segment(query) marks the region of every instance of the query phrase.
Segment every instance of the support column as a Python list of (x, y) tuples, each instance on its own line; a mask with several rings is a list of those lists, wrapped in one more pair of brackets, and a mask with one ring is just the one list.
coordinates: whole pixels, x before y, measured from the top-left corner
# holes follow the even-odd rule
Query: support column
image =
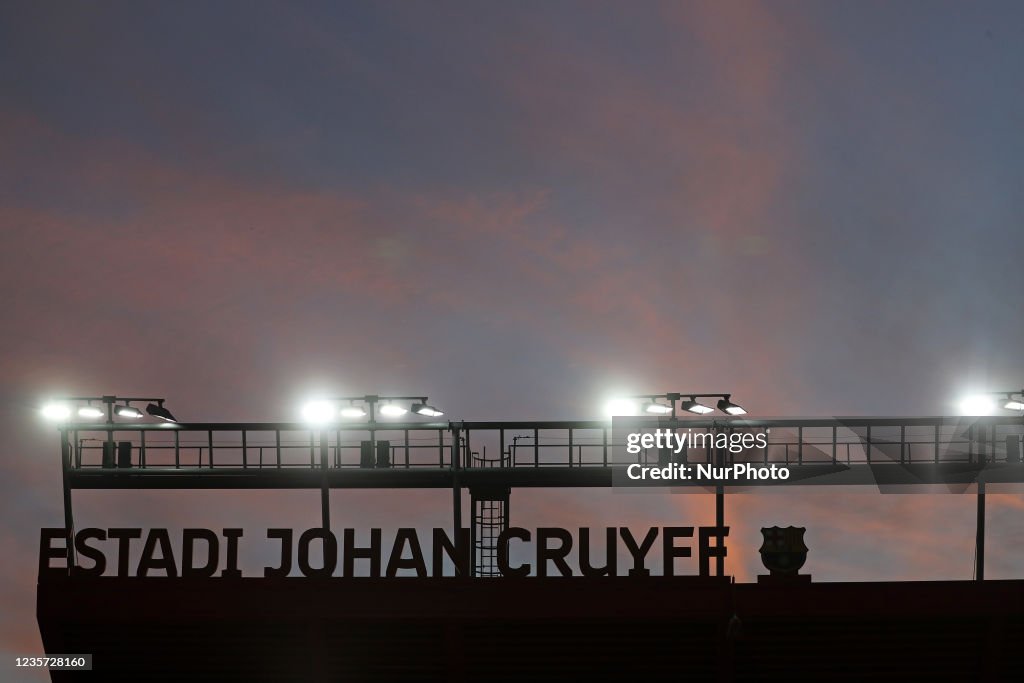
[[(724, 498), (725, 494), (724, 487), (720, 485), (715, 487), (715, 525), (720, 529), (725, 526), (725, 502)], [(725, 575), (724, 566), (724, 557), (720, 556), (715, 558), (716, 576), (721, 577)], [(716, 465), (719, 467), (725, 467), (725, 449), (718, 448), (716, 451)], [(718, 541), (721, 545), (725, 543), (724, 538), (720, 536)]]
[[(725, 526), (725, 514), (724, 487), (720, 486), (716, 486), (715, 501), (716, 514), (715, 519), (715, 525), (720, 529)], [(715, 558), (716, 568), (716, 576), (724, 576), (724, 557), (719, 556)], [(725, 543), (724, 538), (720, 537), (718, 543)]]
[[(462, 528), (462, 511), (461, 484), (459, 479), (461, 443), (460, 436), (460, 427), (455, 423), (450, 423), (450, 427), (452, 435), (451, 452), (452, 481), (453, 503), (453, 531), (452, 538), (458, 538)], [(472, 574), (472, 565), (469, 572)]]
[(977, 500), (976, 539), (975, 577), (978, 582), (984, 580), (985, 556), (985, 484), (982, 480), (978, 482)]
[(329, 432), (323, 429), (320, 433), (320, 454), (322, 474), (321, 489), (322, 524), (323, 531), (330, 531), (329, 493), (330, 489), (328, 479), (328, 468)]
[(984, 581), (985, 547), (985, 469), (987, 458), (985, 445), (987, 441), (992, 444), (992, 451), (994, 455), (995, 441), (994, 435), (995, 429), (993, 425), (991, 439), (987, 438), (987, 434), (984, 428), (980, 429), (980, 434), (976, 433), (979, 442), (978, 461), (980, 468), (977, 484), (976, 540), (975, 567), (975, 580)]
[(75, 532), (74, 527), (72, 504), (72, 494), (68, 479), (69, 471), (71, 467), (71, 445), (68, 439), (68, 431), (62, 428), (61, 433), (62, 463), (62, 476), (64, 519), (66, 538), (66, 560), (67, 570), (70, 575), (77, 562), (74, 541)]

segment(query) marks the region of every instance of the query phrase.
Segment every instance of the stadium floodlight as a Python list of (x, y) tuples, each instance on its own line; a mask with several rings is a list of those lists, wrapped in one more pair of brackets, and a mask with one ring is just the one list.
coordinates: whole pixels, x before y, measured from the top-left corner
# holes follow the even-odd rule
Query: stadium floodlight
[(79, 417), (100, 419), (104, 418), (106, 414), (104, 409), (91, 405), (82, 406), (78, 408), (77, 413)]
[(122, 417), (131, 418), (139, 418), (143, 417), (143, 413), (137, 408), (126, 404), (119, 406), (115, 409), (116, 414)]
[(306, 403), (302, 408), (301, 413), (304, 421), (314, 424), (323, 424), (332, 421), (336, 413), (335, 406), (330, 401), (324, 400), (314, 400)]
[(414, 403), (411, 407), (412, 412), (429, 417), (438, 417), (443, 415), (444, 413), (436, 408), (425, 403)]
[(148, 402), (147, 411), (150, 415), (169, 422), (178, 422), (164, 406), (164, 399), (159, 397), (147, 397), (104, 395), (98, 396), (64, 397), (50, 401), (43, 409), (43, 416), (49, 419), (60, 421), (69, 420), (72, 415), (85, 420), (103, 420), (108, 424), (114, 424), (116, 417), (135, 419), (143, 418), (145, 415), (134, 403)]
[[(308, 420), (324, 422), (331, 420), (336, 416), (346, 419), (368, 418), (368, 423), (374, 423), (378, 417), (394, 418), (406, 415), (410, 410), (419, 415), (430, 417), (436, 417), (444, 414), (441, 410), (427, 403), (429, 397), (421, 395), (385, 396), (373, 394), (360, 396), (351, 396), (331, 397), (320, 400), (326, 405), (309, 409), (314, 418)], [(327, 417), (329, 412), (332, 417)]]
[(959, 404), (960, 413), (969, 416), (986, 416), (995, 414), (998, 408), (1013, 411), (1024, 411), (1024, 390), (1014, 391), (1003, 391), (983, 392), (965, 397)]
[[(634, 400), (642, 400), (641, 409), (645, 412), (650, 414), (670, 416), (674, 421), (677, 417), (677, 400), (679, 408), (692, 414), (705, 415), (714, 412), (714, 408), (700, 401), (704, 399), (718, 399), (717, 406), (719, 410), (731, 416), (746, 415), (747, 411), (741, 406), (730, 400), (731, 395), (724, 393), (688, 393), (671, 392), (662, 394), (647, 394), (628, 397)], [(611, 414), (636, 414), (635, 409), (628, 412), (616, 413)]]
[(162, 402), (158, 403), (149, 403), (146, 408), (146, 412), (150, 415), (166, 422), (178, 423), (178, 421), (170, 412), (170, 411), (163, 407)]
[(648, 413), (662, 415), (671, 414), (673, 411), (673, 406), (655, 401), (651, 401), (643, 404), (643, 410)]
[(367, 416), (367, 414), (365, 409), (359, 406), (353, 405), (343, 406), (340, 410), (341, 417), (348, 419), (355, 419)]
[(968, 416), (985, 416), (993, 413), (996, 406), (995, 402), (991, 396), (983, 394), (979, 394), (965, 397), (960, 403), (959, 407), (961, 414)]
[(408, 410), (402, 406), (394, 403), (386, 403), (380, 406), (379, 411), (382, 416), (391, 417), (397, 417), (406, 414)]
[(688, 399), (681, 401), (680, 408), (688, 412), (701, 415), (713, 412), (714, 408), (698, 402), (695, 397), (691, 397)]
[(622, 416), (634, 416), (637, 412), (637, 404), (633, 399), (623, 398), (616, 398), (610, 400), (605, 404), (604, 409), (605, 414), (609, 417)]
[(746, 414), (747, 411), (739, 405), (731, 402), (730, 395), (726, 395), (718, 401), (717, 406), (719, 410), (733, 416), (742, 415)]
[(51, 402), (44, 405), (41, 411), (43, 416), (48, 420), (59, 421), (65, 420), (69, 418), (71, 414), (71, 409), (66, 403), (58, 402)]
[(1018, 411), (1024, 411), (1024, 398), (1015, 398), (1009, 395), (1003, 405), (1003, 408), (1007, 410)]

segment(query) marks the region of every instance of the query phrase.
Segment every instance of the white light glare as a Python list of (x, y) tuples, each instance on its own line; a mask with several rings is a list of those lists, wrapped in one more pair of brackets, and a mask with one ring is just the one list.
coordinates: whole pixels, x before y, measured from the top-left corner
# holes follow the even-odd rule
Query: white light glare
[(143, 417), (143, 413), (138, 409), (132, 406), (125, 405), (117, 408), (116, 412), (119, 416), (129, 418), (139, 418)]
[(44, 405), (41, 412), (46, 419), (59, 421), (61, 420), (65, 420), (70, 417), (71, 411), (67, 404), (61, 403), (49, 403)]
[(995, 408), (995, 403), (991, 397), (983, 395), (975, 395), (964, 398), (961, 402), (959, 406), (961, 414), (971, 416), (982, 416), (992, 414)]
[(1003, 408), (1007, 410), (1018, 411), (1024, 411), (1024, 400), (1020, 399), (1014, 399), (1010, 398), (1012, 399), (1007, 399), (1003, 406)]
[(379, 411), (382, 416), (395, 417), (403, 415), (409, 412), (405, 408), (399, 405), (391, 403), (380, 405)]
[(346, 406), (341, 408), (340, 414), (343, 418), (354, 419), (364, 417), (366, 416), (366, 412), (362, 407), (356, 406)]
[(672, 406), (656, 402), (650, 402), (644, 405), (645, 412), (655, 414), (670, 414), (672, 411)]
[(303, 407), (301, 413), (304, 421), (311, 423), (318, 424), (330, 422), (333, 418), (335, 414), (335, 408), (329, 401), (323, 400), (316, 400), (306, 403)]
[(105, 414), (103, 410), (95, 406), (87, 405), (88, 406), (83, 406), (78, 409), (78, 416), (85, 418), (103, 418)]
[(609, 400), (604, 407), (605, 415), (609, 417), (622, 416), (634, 416), (637, 412), (637, 403), (631, 399), (619, 398)]

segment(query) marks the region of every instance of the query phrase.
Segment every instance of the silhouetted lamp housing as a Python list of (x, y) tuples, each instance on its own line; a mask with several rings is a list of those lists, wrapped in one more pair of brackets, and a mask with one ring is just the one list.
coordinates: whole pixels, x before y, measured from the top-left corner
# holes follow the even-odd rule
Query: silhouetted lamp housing
[(730, 397), (728, 395), (718, 401), (717, 406), (719, 410), (733, 416), (746, 414), (746, 410), (737, 404), (730, 401)]
[(680, 404), (681, 409), (694, 414), (706, 414), (714, 411), (714, 409), (697, 401), (695, 397), (690, 397), (689, 399), (683, 400)]
[(430, 417), (435, 417), (442, 416), (444, 413), (438, 409), (425, 403), (415, 403), (410, 407), (414, 413)]
[(178, 420), (172, 415), (170, 411), (164, 408), (162, 404), (149, 403), (146, 408), (146, 412), (152, 416), (167, 422), (178, 422)]

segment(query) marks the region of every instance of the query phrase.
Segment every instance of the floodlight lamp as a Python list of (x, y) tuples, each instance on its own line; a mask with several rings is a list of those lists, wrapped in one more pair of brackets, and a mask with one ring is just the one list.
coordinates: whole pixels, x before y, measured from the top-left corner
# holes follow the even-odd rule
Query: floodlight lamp
[(45, 404), (41, 411), (43, 416), (48, 420), (59, 421), (65, 420), (70, 417), (71, 411), (68, 405), (64, 403), (54, 402)]
[(417, 414), (429, 417), (438, 417), (443, 415), (444, 413), (436, 408), (425, 403), (416, 403), (411, 406), (412, 411)]
[(303, 407), (301, 413), (304, 421), (311, 423), (318, 424), (326, 423), (331, 421), (335, 414), (335, 407), (331, 402), (324, 400), (316, 400), (306, 403)]
[(698, 402), (695, 397), (690, 397), (690, 398), (681, 402), (680, 407), (684, 410), (688, 412), (701, 415), (713, 412), (713, 408)]
[(342, 418), (353, 419), (365, 417), (367, 413), (363, 407), (351, 405), (349, 406), (345, 406), (340, 409), (340, 414)]
[(408, 412), (405, 408), (397, 404), (389, 403), (380, 406), (379, 412), (380, 411), (381, 416), (394, 417), (402, 416)]
[(1018, 411), (1024, 411), (1024, 399), (1017, 399), (1010, 397), (1008, 397), (1002, 407), (1007, 410)]
[(996, 404), (990, 396), (982, 395), (967, 396), (961, 401), (959, 406), (961, 414), (969, 416), (982, 416), (991, 414), (994, 410)]
[(116, 407), (116, 414), (122, 417), (131, 418), (139, 418), (143, 417), (143, 413), (138, 409), (129, 405), (124, 405)]
[(743, 415), (747, 412), (745, 409), (729, 400), (729, 396), (727, 395), (718, 401), (717, 406), (719, 410), (732, 416)]
[(622, 398), (610, 399), (605, 405), (603, 410), (608, 417), (623, 416), (633, 416), (637, 411), (637, 406), (634, 400)]
[(654, 401), (644, 403), (643, 408), (646, 413), (657, 414), (663, 415), (673, 413), (673, 406)]
[(105, 411), (97, 406), (89, 405), (79, 407), (77, 412), (79, 417), (86, 418), (103, 418), (105, 415)]
[(146, 408), (146, 412), (151, 415), (166, 422), (179, 422), (170, 412), (170, 411), (163, 407), (162, 403), (157, 404), (153, 403), (149, 403)]

